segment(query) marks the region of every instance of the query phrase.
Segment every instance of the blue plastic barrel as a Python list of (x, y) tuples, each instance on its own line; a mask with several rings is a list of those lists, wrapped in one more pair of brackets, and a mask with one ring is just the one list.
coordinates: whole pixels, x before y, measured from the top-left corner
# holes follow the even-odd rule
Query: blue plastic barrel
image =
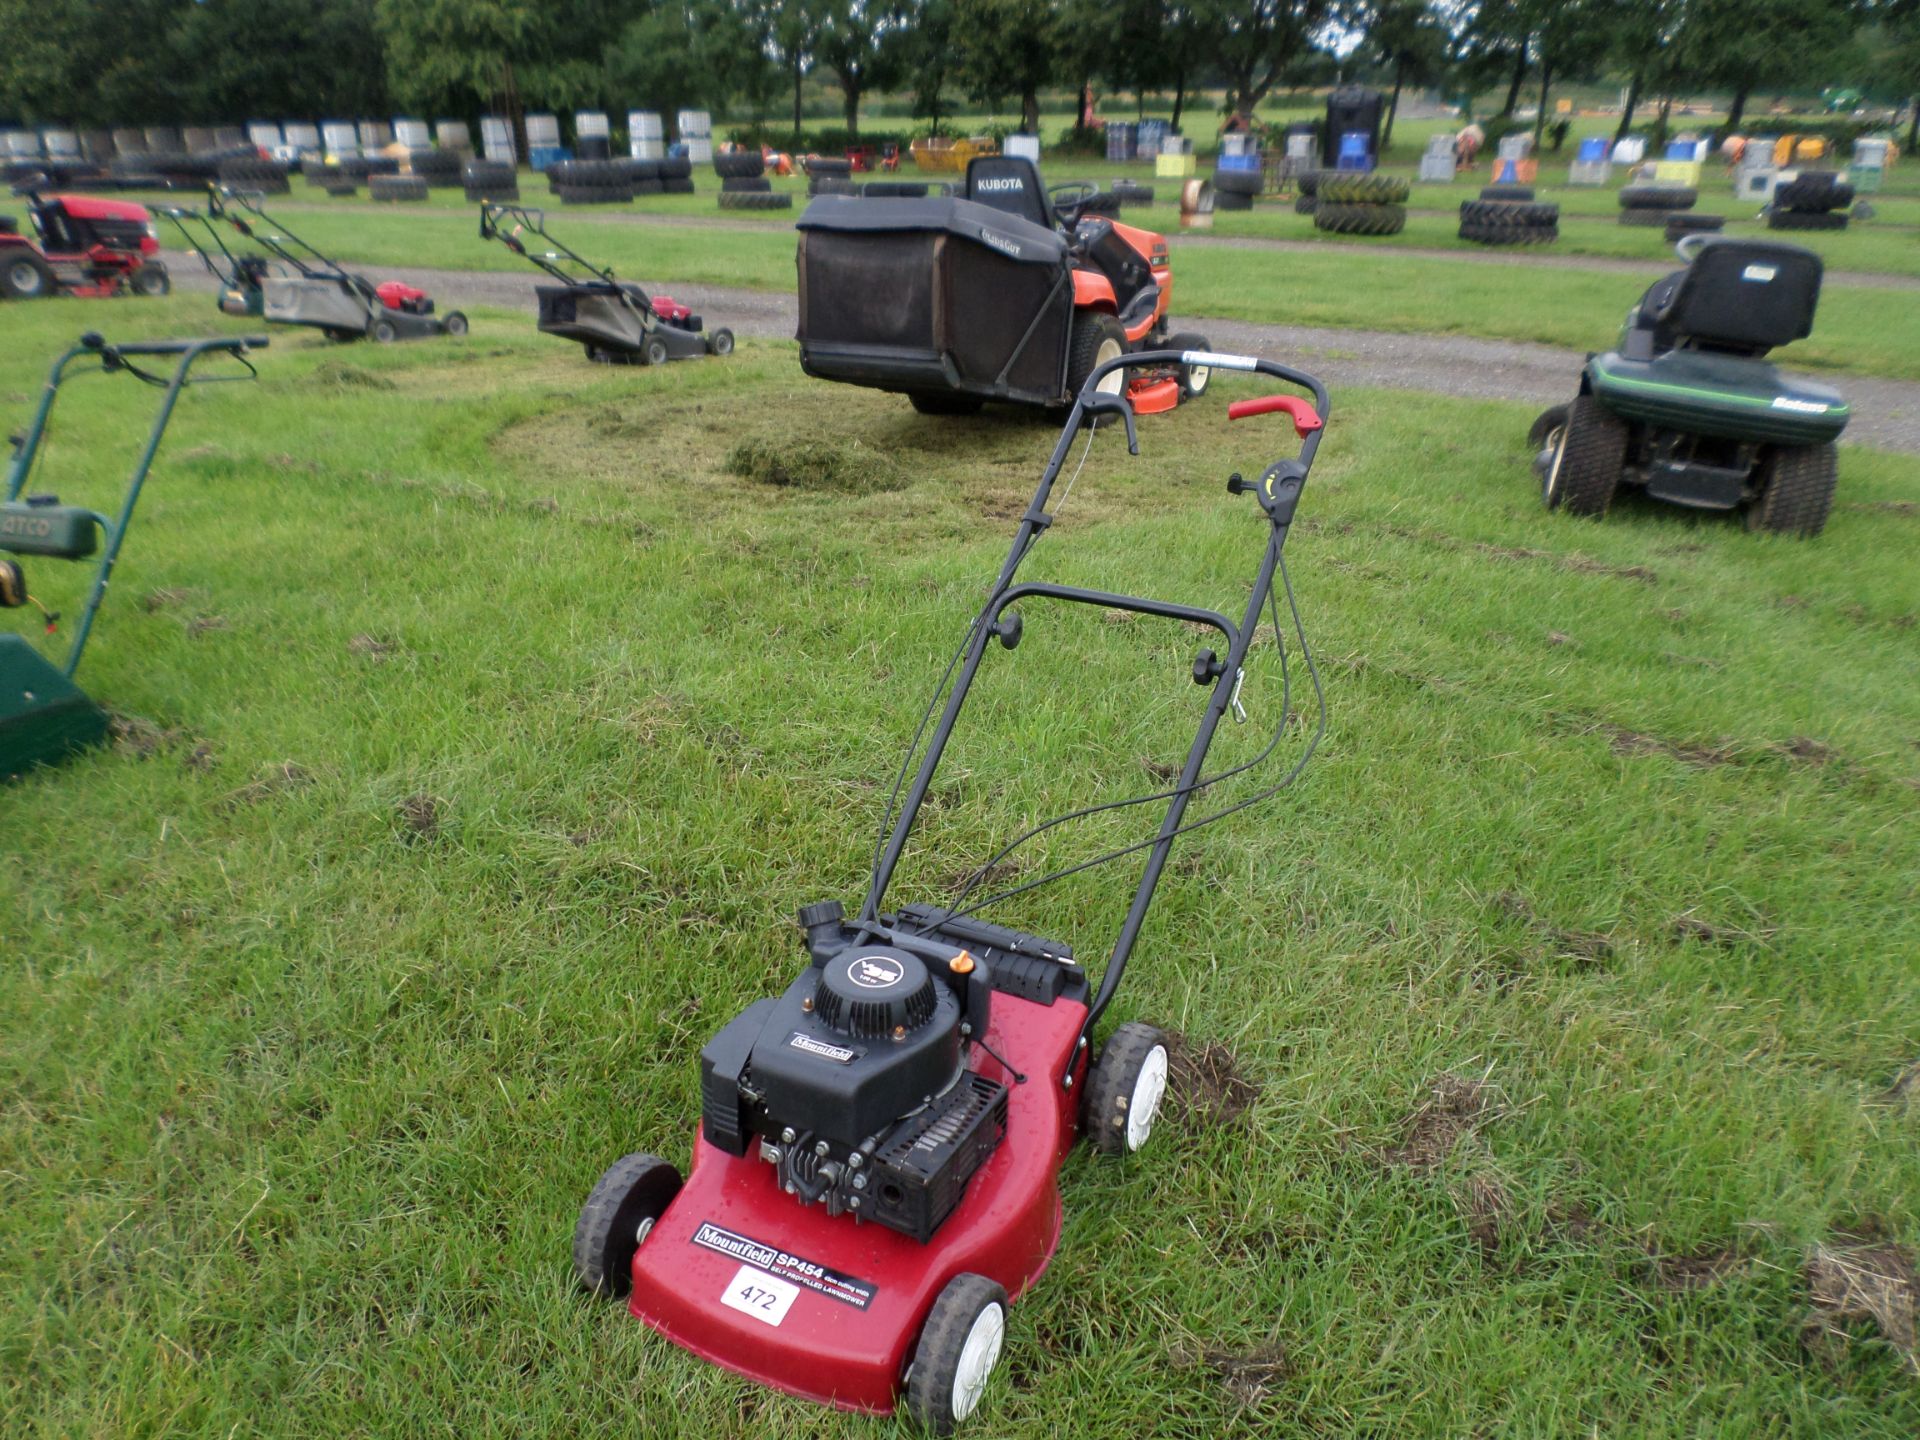
[(543, 172), (553, 164), (571, 158), (565, 146), (530, 146), (529, 151), (529, 165), (535, 172)]
[(1580, 141), (1577, 158), (1580, 163), (1601, 163), (1607, 161), (1608, 143), (1605, 137), (1590, 137)]
[(1341, 134), (1335, 169), (1342, 171), (1369, 171), (1374, 167), (1370, 148), (1372, 136), (1362, 131), (1352, 131)]

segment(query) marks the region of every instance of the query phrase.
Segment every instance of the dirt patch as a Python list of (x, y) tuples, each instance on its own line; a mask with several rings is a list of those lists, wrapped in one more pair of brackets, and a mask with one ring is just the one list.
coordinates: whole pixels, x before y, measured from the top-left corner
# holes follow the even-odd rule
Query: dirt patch
[(378, 662), (384, 660), (393, 654), (398, 648), (396, 643), (379, 639), (369, 634), (356, 634), (348, 643), (349, 654)]
[(1177, 764), (1141, 756), (1139, 763), (1154, 780), (1165, 783), (1174, 780), (1179, 775), (1181, 767)]
[(1572, 643), (1572, 637), (1566, 633), (1555, 630), (1547, 633), (1546, 642), (1549, 646), (1561, 647)]
[(1497, 1255), (1514, 1219), (1515, 1209), (1510, 1193), (1498, 1178), (1490, 1174), (1476, 1174), (1451, 1192), (1456, 1209), (1466, 1223), (1469, 1235), (1487, 1259)]
[(1169, 1111), (1181, 1121), (1218, 1129), (1241, 1118), (1259, 1097), (1260, 1087), (1241, 1073), (1235, 1056), (1226, 1046), (1212, 1041), (1197, 1046), (1185, 1035), (1169, 1033)]
[(1879, 1098), (1887, 1104), (1906, 1104), (1920, 1095), (1920, 1060), (1916, 1060), (1905, 1067)]
[(1830, 1243), (1814, 1245), (1803, 1269), (1812, 1307), (1801, 1328), (1802, 1342), (1818, 1356), (1832, 1364), (1842, 1356), (1853, 1340), (1853, 1327), (1870, 1323), (1913, 1373), (1920, 1376), (1920, 1340), (1916, 1334), (1916, 1308), (1920, 1303), (1920, 1276), (1916, 1275), (1913, 1254), (1905, 1247), (1876, 1238), (1841, 1232)]
[(278, 795), (298, 791), (312, 783), (312, 774), (304, 767), (290, 760), (275, 763), (266, 767), (249, 783), (229, 793), (224, 802), (231, 808), (247, 807), (262, 803)]
[(217, 757), (210, 744), (203, 741), (195, 745), (182, 762), (189, 768), (204, 773), (214, 768), (217, 763)]
[(857, 441), (838, 439), (775, 439), (747, 439), (735, 445), (725, 459), (726, 472), (747, 480), (777, 487), (848, 494), (865, 494), (902, 489), (910, 482), (907, 472), (889, 456)]
[[(1253, 1407), (1268, 1399), (1275, 1388), (1291, 1374), (1291, 1367), (1285, 1347), (1277, 1342), (1241, 1350), (1206, 1348), (1197, 1355), (1197, 1363), (1214, 1374), (1237, 1405), (1243, 1408)], [(1189, 1366), (1195, 1363), (1195, 1357), (1182, 1357)]]
[(1542, 923), (1528, 899), (1514, 891), (1501, 891), (1492, 897), (1492, 905), (1528, 926), (1540, 939), (1551, 958), (1570, 961), (1581, 967), (1601, 966), (1615, 958), (1615, 944), (1611, 935), (1602, 932), (1565, 929)]
[(1677, 943), (1691, 940), (1706, 944), (1725, 946), (1751, 945), (1766, 948), (1778, 933), (1778, 927), (1766, 926), (1745, 927), (1726, 922), (1712, 922), (1690, 911), (1675, 917), (1669, 924), (1669, 937)]
[(1908, 500), (1857, 502), (1844, 505), (1845, 509), (1909, 516), (1920, 516), (1920, 502)]
[(184, 605), (193, 604), (206, 598), (204, 592), (192, 587), (163, 587), (150, 592), (142, 601), (144, 611), (151, 613)]
[(226, 630), (230, 627), (225, 617), (217, 615), (202, 615), (190, 619), (185, 626), (186, 634), (190, 637), (198, 637), (207, 633)]
[(1706, 745), (1693, 742), (1676, 741), (1610, 724), (1597, 727), (1608, 736), (1609, 744), (1615, 754), (1628, 757), (1657, 755), (1702, 768), (1734, 763), (1737, 755), (1730, 745)]
[(439, 837), (442, 826), (442, 813), (445, 802), (436, 797), (424, 793), (411, 796), (402, 801), (397, 809), (404, 835), (415, 841), (429, 842)]
[(1633, 580), (1650, 584), (1657, 583), (1657, 573), (1646, 566), (1615, 567), (1578, 554), (1566, 555), (1550, 551), (1525, 547), (1503, 547), (1477, 541), (1472, 547), (1481, 553), (1504, 559), (1547, 561), (1573, 572)]
[(338, 361), (328, 361), (320, 364), (310, 374), (307, 384), (318, 389), (392, 391), (398, 388), (393, 380), (385, 376), (349, 363)]
[(1432, 1171), (1444, 1162), (1463, 1138), (1497, 1115), (1492, 1091), (1485, 1082), (1447, 1073), (1433, 1082), (1425, 1099), (1403, 1123), (1401, 1144), (1381, 1152), (1382, 1163), (1405, 1166), (1416, 1171)]
[(1708, 1289), (1744, 1269), (1749, 1260), (1736, 1245), (1714, 1246), (1675, 1255), (1651, 1254), (1649, 1258), (1652, 1282), (1660, 1290), (1677, 1293)]
[(1805, 736), (1797, 736), (1774, 748), (1786, 758), (1806, 763), (1822, 765), (1832, 762), (1838, 758), (1837, 752), (1827, 743)]
[(109, 737), (117, 752), (142, 760), (149, 759), (176, 744), (182, 736), (179, 730), (165, 728), (146, 718), (109, 711)]

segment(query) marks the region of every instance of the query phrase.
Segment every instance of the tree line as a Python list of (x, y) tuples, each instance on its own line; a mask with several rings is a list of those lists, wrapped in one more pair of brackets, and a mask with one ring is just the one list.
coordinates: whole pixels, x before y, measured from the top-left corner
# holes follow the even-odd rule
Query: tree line
[(81, 125), (230, 121), (253, 117), (455, 116), (547, 109), (701, 108), (800, 128), (808, 92), (837, 91), (847, 130), (857, 134), (861, 104), (879, 94), (906, 96), (914, 114), (936, 125), (963, 103), (1015, 108), (1030, 127), (1049, 92), (1171, 96), (1176, 126), (1196, 93), (1224, 93), (1226, 110), (1247, 118), (1274, 92), (1339, 76), (1372, 79), (1398, 96), (1409, 85), (1490, 97), (1496, 114), (1536, 105), (1543, 118), (1556, 85), (1604, 79), (1625, 88), (1624, 132), (1642, 110), (1697, 91), (1727, 95), (1736, 126), (1752, 98), (1846, 82), (1894, 102), (1920, 90), (1920, 0), (115, 0), (0, 0), (0, 120)]

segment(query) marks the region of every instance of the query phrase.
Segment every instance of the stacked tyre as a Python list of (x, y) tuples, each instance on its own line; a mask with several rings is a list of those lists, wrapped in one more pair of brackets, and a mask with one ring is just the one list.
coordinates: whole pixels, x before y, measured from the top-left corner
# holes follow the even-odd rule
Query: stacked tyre
[(516, 201), (520, 199), (516, 167), (510, 163), (485, 160), (474, 160), (466, 163), (462, 171), (462, 182), (466, 200), (471, 202), (488, 201)]
[(1304, 170), (1294, 177), (1297, 191), (1294, 207), (1297, 214), (1314, 215), (1318, 202), (1318, 185), (1324, 172), (1317, 170)]
[(427, 148), (410, 151), (409, 170), (413, 175), (423, 180), (431, 188), (449, 188), (463, 184), (463, 158), (455, 151)]
[(663, 183), (661, 177), (661, 161), (657, 159), (626, 159), (614, 162), (623, 167), (635, 196), (663, 194)]
[(380, 175), (398, 175), (399, 161), (391, 156), (377, 155), (373, 156), (352, 156), (341, 159), (336, 167), (342, 174), (358, 179), (366, 179)]
[(1667, 243), (1672, 244), (1689, 234), (1708, 234), (1721, 231), (1725, 224), (1726, 216), (1691, 212), (1676, 212), (1667, 216), (1664, 237)]
[(287, 166), (280, 162), (252, 157), (234, 157), (222, 161), (218, 168), (218, 178), (221, 184), (237, 189), (275, 195), (288, 194), (290, 189)]
[(1322, 175), (1316, 184), (1315, 228), (1332, 233), (1365, 236), (1387, 236), (1404, 230), (1410, 183), (1404, 178), (1371, 173), (1351, 174), (1334, 172)]
[(691, 194), (695, 192), (690, 159), (684, 155), (664, 158), (656, 161), (662, 194)]
[(1460, 202), (1459, 238), (1477, 243), (1494, 246), (1534, 245), (1552, 243), (1558, 239), (1559, 205), (1504, 198), (1487, 198), (1484, 192), (1481, 199)]
[(722, 180), (733, 179), (755, 179), (764, 177), (765, 166), (764, 155), (757, 149), (729, 152), (715, 152), (712, 162), (716, 176)]
[(1664, 227), (1672, 214), (1691, 210), (1697, 202), (1698, 192), (1694, 187), (1665, 185), (1627, 185), (1618, 192), (1619, 223), (1626, 226)]
[(319, 188), (332, 198), (342, 198), (354, 196), (357, 192), (360, 182), (353, 176), (341, 173), (336, 167), (310, 168), (306, 173), (309, 184)]
[(1258, 169), (1233, 169), (1217, 168), (1212, 178), (1215, 195), (1215, 209), (1221, 211), (1247, 211), (1253, 208), (1254, 198), (1264, 191), (1264, 173)]
[(368, 178), (369, 195), (373, 201), (390, 203), (425, 201), (428, 197), (428, 186), (425, 180), (415, 176), (375, 175)]
[(628, 204), (635, 196), (626, 161), (602, 160), (588, 161), (570, 160), (553, 163), (546, 172), (552, 193), (564, 204)]
[[(925, 198), (932, 192), (930, 182), (883, 180), (867, 182), (861, 188), (862, 195), (867, 198)], [(948, 193), (944, 186), (940, 193)]]
[(809, 196), (833, 195), (850, 196), (859, 194), (859, 187), (852, 179), (851, 162), (845, 158), (809, 157), (804, 163), (809, 179)]
[(1115, 180), (1112, 186), (1112, 191), (1121, 207), (1140, 206), (1151, 206), (1155, 199), (1154, 187), (1129, 180)]
[(1777, 230), (1840, 230), (1846, 228), (1849, 218), (1845, 210), (1853, 203), (1855, 190), (1832, 172), (1813, 172), (1803, 174), (1779, 187), (1766, 213), (1769, 228)]

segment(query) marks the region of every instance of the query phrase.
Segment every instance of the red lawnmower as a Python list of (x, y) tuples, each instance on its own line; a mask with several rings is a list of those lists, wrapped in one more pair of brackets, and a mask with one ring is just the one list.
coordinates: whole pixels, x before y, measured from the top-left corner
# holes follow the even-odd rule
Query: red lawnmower
[[(1320, 381), (1272, 362), (1236, 356), (1155, 351), (1106, 359), (1088, 374), (991, 591), (925, 709), (883, 820), (866, 897), (854, 919), (831, 900), (798, 911), (810, 964), (781, 996), (755, 1001), (701, 1051), (702, 1114), (687, 1179), (667, 1159), (631, 1153), (606, 1170), (579, 1215), (571, 1254), (580, 1283), (597, 1294), (629, 1295), (632, 1314), (693, 1354), (777, 1389), (849, 1410), (884, 1414), (900, 1405), (936, 1433), (948, 1433), (976, 1407), (1003, 1344), (1007, 1305), (1043, 1275), (1062, 1233), (1059, 1169), (1079, 1133), (1111, 1157), (1138, 1151), (1149, 1138), (1169, 1073), (1168, 1040), (1148, 1024), (1120, 1024), (1092, 1060), (1093, 1029), (1114, 998), (1175, 839), (1270, 797), (1302, 771), (1325, 728), (1325, 706), (1282, 554), (1330, 404)], [(1045, 602), (1090, 605), (1214, 631), (1225, 650), (1199, 649), (1189, 674), (1208, 694), (1177, 781), (1161, 792), (1070, 813), (1023, 833), (981, 866), (948, 904), (882, 905), (967, 695), (992, 643), (1012, 652), (1023, 635), (1020, 609)], [(1262, 373), (1312, 391), (1313, 403), (1289, 394), (1237, 402), (1228, 417), (1286, 412), (1303, 444), (1251, 483), (1232, 475), (1228, 491), (1253, 497), (1265, 522), (1263, 553), (1240, 618), (1182, 603), (1016, 579), (1023, 560), (1051, 523), (1049, 496), (1080, 430), (1116, 418), (1137, 455), (1133, 406), (1107, 378), (1195, 365)], [(1144, 870), (1096, 988), (1066, 944), (978, 919), (982, 908), (1096, 864), (1145, 852)], [(1017, 846), (1056, 825), (1092, 814), (1165, 802), (1154, 837), (994, 894), (977, 894)], [(1185, 819), (1190, 800), (1268, 760), (1289, 726), (1290, 683), (1276, 577), (1320, 708), (1319, 729), (1279, 781)], [(1261, 685), (1276, 717), (1272, 740), (1249, 761), (1207, 773), (1207, 752), (1228, 709), (1243, 720), (1242, 691)], [(1279, 660), (1247, 685), (1248, 648), (1268, 615)], [(908, 786), (907, 773), (943, 695), (944, 705)]]
[(382, 343), (445, 335), (464, 336), (469, 328), (466, 317), (459, 310), (436, 316), (434, 303), (423, 290), (393, 280), (379, 285), (347, 270), (283, 226), (271, 231), (259, 227), (271, 225), (255, 194), (217, 186), (209, 192), (208, 217), (229, 223), (238, 233), (259, 243), (294, 273), (258, 276), (262, 318), (270, 324), (298, 325), (319, 329), (334, 341), (351, 341), (366, 338)]
[[(1117, 221), (1118, 198), (1081, 181), (1047, 190), (1032, 160), (985, 155), (969, 161), (962, 195), (915, 198), (821, 198), (799, 220), (800, 362), (810, 376), (902, 393), (924, 414), (967, 414), (996, 399), (1065, 410), (1095, 369), (1125, 354), (1147, 351), (1205, 352), (1205, 336), (1171, 333), (1168, 312), (1173, 280), (1165, 237)], [(1103, 370), (1111, 394), (1125, 387), (1135, 414), (1161, 413), (1205, 391), (1208, 369), (1177, 361), (1127, 378), (1119, 369)]]
[(23, 193), (38, 242), (21, 234), (14, 216), (0, 215), (0, 299), (31, 299), (63, 294), (79, 297), (108, 297), (127, 291), (142, 296), (166, 295), (170, 289), (170, 276), (156, 256), (160, 248), (153, 217), (143, 205), (82, 195)]

